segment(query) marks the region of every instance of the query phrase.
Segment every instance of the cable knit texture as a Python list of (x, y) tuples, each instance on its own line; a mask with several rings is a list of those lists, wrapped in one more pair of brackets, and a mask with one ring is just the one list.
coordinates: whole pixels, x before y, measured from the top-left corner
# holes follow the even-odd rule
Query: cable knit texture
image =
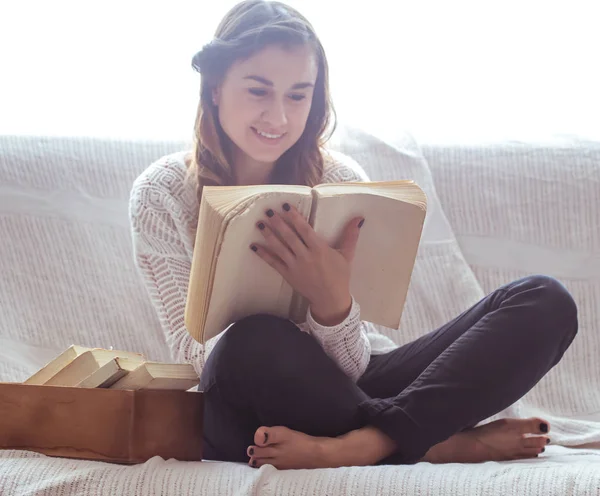
[[(132, 188), (129, 208), (136, 265), (142, 274), (145, 284), (158, 315), (174, 360), (192, 364), (200, 376), (206, 359), (223, 332), (206, 342), (205, 346), (194, 340), (185, 327), (184, 313), (198, 219), (199, 206), (194, 188), (185, 183), (186, 166), (184, 161), (185, 151), (165, 156), (148, 167), (137, 179)], [(302, 331), (310, 333), (347, 375), (356, 381), (367, 367), (371, 353), (397, 346), (392, 341), (377, 333), (371, 324), (360, 321), (360, 305), (353, 299), (349, 314), (339, 325), (328, 327), (317, 324), (308, 309), (306, 321), (298, 326)], [(350, 158), (338, 152), (331, 152), (325, 164), (322, 182), (327, 183), (370, 180), (363, 169)]]

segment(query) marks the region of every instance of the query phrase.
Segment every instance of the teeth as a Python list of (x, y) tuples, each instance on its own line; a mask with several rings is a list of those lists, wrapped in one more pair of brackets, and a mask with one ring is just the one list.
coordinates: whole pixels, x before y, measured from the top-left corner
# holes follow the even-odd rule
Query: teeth
[(262, 136), (271, 139), (275, 139), (279, 138), (284, 135), (282, 134), (276, 135), (267, 133), (257, 130), (257, 133)]

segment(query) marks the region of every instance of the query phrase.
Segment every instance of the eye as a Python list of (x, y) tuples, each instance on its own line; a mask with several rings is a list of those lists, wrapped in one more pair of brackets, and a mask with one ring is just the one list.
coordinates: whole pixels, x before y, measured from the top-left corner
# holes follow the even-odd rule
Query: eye
[(304, 100), (306, 97), (306, 95), (302, 94), (293, 94), (289, 96), (292, 100), (298, 102)]
[(267, 94), (267, 90), (259, 88), (249, 88), (248, 90), (250, 94), (251, 94), (258, 97), (266, 96)]

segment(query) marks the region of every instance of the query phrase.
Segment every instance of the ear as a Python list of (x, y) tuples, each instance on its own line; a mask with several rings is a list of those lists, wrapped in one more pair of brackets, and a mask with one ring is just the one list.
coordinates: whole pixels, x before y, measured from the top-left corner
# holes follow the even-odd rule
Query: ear
[(221, 92), (219, 87), (214, 87), (212, 90), (212, 101), (214, 106), (218, 106), (219, 104)]

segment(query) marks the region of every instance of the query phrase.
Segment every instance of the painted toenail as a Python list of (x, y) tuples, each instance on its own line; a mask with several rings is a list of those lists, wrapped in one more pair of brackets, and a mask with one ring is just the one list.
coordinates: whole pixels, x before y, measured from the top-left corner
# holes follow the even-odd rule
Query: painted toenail
[(252, 466), (255, 467), (256, 467), (257, 463), (257, 462), (256, 460), (252, 460)]
[(548, 432), (548, 424), (544, 423), (542, 423), (541, 422), (540, 427), (541, 432), (545, 433)]
[(250, 448), (248, 452), (251, 457), (254, 453), (254, 449), (252, 448)]
[(268, 440), (268, 434), (269, 433), (265, 432), (264, 437), (264, 443), (267, 444)]
[(541, 453), (545, 452), (545, 448), (542, 448), (541, 452), (543, 452)]
[(546, 444), (549, 444), (550, 443), (550, 439), (548, 437)]

